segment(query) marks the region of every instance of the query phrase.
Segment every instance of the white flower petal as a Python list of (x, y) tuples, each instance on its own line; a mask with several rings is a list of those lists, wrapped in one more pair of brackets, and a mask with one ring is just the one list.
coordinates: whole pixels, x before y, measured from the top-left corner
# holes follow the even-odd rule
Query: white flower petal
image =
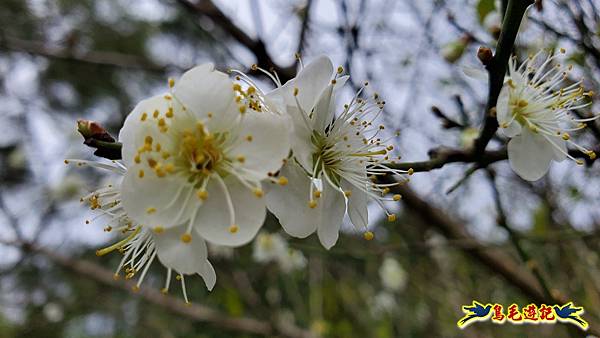
[[(128, 168), (133, 165), (135, 156), (139, 147), (144, 145), (145, 137), (149, 135), (159, 142), (169, 142), (164, 134), (159, 132), (158, 125), (152, 117), (154, 111), (157, 110), (164, 115), (168, 109), (171, 103), (163, 97), (165, 95), (158, 95), (145, 100), (137, 104), (131, 113), (127, 117), (119, 133), (119, 141), (123, 144), (122, 149), (122, 157), (123, 161)], [(146, 114), (146, 119), (142, 122), (142, 115)]]
[(320, 132), (324, 132), (326, 127), (330, 123), (333, 118), (333, 91), (334, 85), (329, 84), (326, 88), (322, 93), (315, 107), (314, 112), (314, 129)]
[(243, 158), (242, 162), (237, 161), (237, 165), (252, 172), (248, 174), (244, 173), (244, 177), (253, 179), (258, 181), (267, 178), (267, 173), (271, 172), (274, 173), (282, 166), (284, 159), (288, 157), (290, 150), (290, 136), (291, 122), (288, 116), (278, 116), (273, 114), (249, 112), (245, 116), (240, 125), (242, 125), (237, 142), (233, 146), (229, 154), (231, 158), (236, 159)]
[(254, 193), (240, 182), (234, 177), (230, 175), (224, 179), (226, 185), (234, 207), (237, 232), (233, 233), (230, 232), (231, 223), (230, 218), (230, 214), (224, 191), (219, 183), (215, 180), (219, 178), (212, 178), (207, 187), (208, 195), (207, 199), (197, 213), (194, 226), (201, 235), (209, 242), (220, 245), (233, 246), (240, 246), (245, 244), (252, 240), (263, 224), (266, 214), (265, 200), (254, 195)]
[(320, 56), (304, 67), (295, 78), (287, 82), (281, 87), (267, 94), (268, 97), (277, 96), (283, 97), (287, 106), (296, 106), (296, 102), (293, 94), (294, 88), (298, 88), (298, 92), (297, 99), (302, 109), (307, 113), (311, 111), (323, 91), (330, 82), (333, 72), (333, 66), (329, 58), (325, 56)]
[(302, 166), (305, 169), (309, 171), (313, 169), (313, 155), (316, 149), (311, 140), (312, 132), (307, 123), (302, 116), (303, 113), (295, 107), (288, 107), (288, 113), (291, 118), (294, 127), (291, 140), (291, 147), (294, 156)]
[(525, 128), (521, 134), (511, 139), (508, 144), (508, 152), (509, 162), (513, 170), (522, 178), (529, 181), (535, 181), (544, 176), (547, 172), (551, 162), (554, 157), (554, 148), (543, 136), (534, 133)]
[(507, 137), (513, 137), (521, 133), (521, 127), (520, 123), (513, 119), (509, 104), (509, 90), (506, 84), (502, 89), (498, 98), (496, 107), (496, 111), (498, 123), (500, 127), (500, 131)]
[(304, 238), (310, 235), (316, 230), (320, 213), (320, 209), (316, 208), (312, 209), (308, 206), (310, 195), (310, 179), (299, 166), (291, 160), (281, 168), (281, 176), (288, 178), (288, 184), (284, 186), (274, 184), (270, 184), (266, 195), (267, 205), (269, 209), (278, 219), (283, 228), (289, 235), (300, 238)]
[(197, 232), (192, 232), (192, 241), (188, 243), (184, 243), (181, 239), (186, 230), (186, 225), (181, 225), (166, 230), (159, 234), (153, 234), (157, 250), (157, 255), (161, 263), (167, 267), (175, 270), (179, 273), (188, 275), (198, 273), (205, 273), (205, 263), (208, 255), (205, 241), (202, 238)]
[[(350, 191), (351, 193), (347, 200), (347, 209), (349, 217), (352, 223), (360, 230), (366, 230), (368, 223), (368, 197), (367, 193), (351, 184), (347, 180), (342, 179), (341, 186), (344, 191)], [(365, 176), (365, 183), (367, 179)]]
[(346, 209), (344, 195), (338, 188), (331, 186), (327, 180), (324, 180), (323, 185), (323, 190), (318, 207), (320, 214), (317, 231), (319, 239), (322, 245), (328, 250), (336, 243), (339, 236), (339, 232)]
[(203, 279), (208, 290), (211, 291), (216, 283), (216, 273), (213, 266), (212, 265), (208, 260), (205, 260), (204, 265), (203, 263), (198, 273)]
[[(207, 120), (211, 131), (212, 132), (227, 130), (234, 119), (238, 117), (239, 113), (235, 100), (233, 88), (233, 83), (226, 74), (215, 70), (213, 64), (207, 63), (193, 68), (183, 74), (179, 81), (176, 82), (173, 90), (176, 100), (180, 101), (185, 107), (189, 111), (193, 112), (196, 117), (201, 120)], [(208, 113), (212, 113), (212, 117), (208, 117)]]
[(138, 177), (138, 171), (134, 169), (128, 170), (121, 184), (121, 196), (123, 207), (129, 216), (139, 223), (152, 228), (159, 226), (162, 227), (169, 227), (177, 225), (188, 219), (194, 207), (198, 205), (200, 201), (194, 196), (191, 197), (189, 203), (184, 203), (190, 195), (191, 188), (186, 187), (186, 182), (180, 178), (171, 176), (160, 178), (151, 173), (149, 173), (142, 178)]

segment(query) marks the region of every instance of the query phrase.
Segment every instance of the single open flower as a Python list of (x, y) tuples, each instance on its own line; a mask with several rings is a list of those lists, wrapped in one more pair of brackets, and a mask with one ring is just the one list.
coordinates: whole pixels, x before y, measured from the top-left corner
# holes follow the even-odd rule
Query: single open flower
[[(121, 196), (124, 209), (130, 217), (159, 234), (178, 236), (182, 243), (206, 240), (219, 245), (237, 246), (249, 242), (262, 226), (266, 212), (261, 181), (280, 168), (289, 151), (289, 119), (268, 105), (254, 87), (244, 89), (225, 74), (214, 70), (213, 64), (203, 64), (185, 73), (178, 82), (169, 80), (170, 92), (141, 101), (128, 116), (119, 136), (123, 146), (122, 152), (123, 160), (128, 169), (121, 186)], [(169, 229), (184, 224), (183, 231)]]
[(496, 108), (498, 123), (503, 134), (511, 138), (508, 144), (508, 154), (511, 167), (524, 180), (535, 181), (544, 176), (548, 170), (552, 160), (559, 161), (569, 158), (582, 166), (583, 160), (573, 158), (567, 151), (567, 143), (593, 159), (597, 156), (594, 152), (579, 145), (572, 140), (569, 133), (586, 127), (586, 122), (594, 120), (599, 116), (585, 119), (573, 117), (571, 111), (589, 106), (592, 92), (586, 92), (579, 81), (564, 87), (559, 87), (567, 78), (572, 67), (553, 63), (557, 56), (548, 56), (540, 66), (535, 67), (541, 52), (517, 67), (515, 57), (509, 60), (509, 73), (499, 96)]
[[(86, 196), (81, 198), (82, 202), (88, 203), (91, 209), (101, 213), (96, 217), (105, 224), (104, 231), (119, 233), (124, 237), (111, 245), (96, 252), (99, 257), (116, 251), (122, 253), (122, 258), (115, 272), (115, 278), (119, 278), (123, 271), (126, 280), (138, 277), (134, 290), (139, 289), (150, 267), (157, 257), (162, 264), (167, 270), (165, 285), (161, 292), (168, 293), (173, 271), (177, 274), (176, 279), (181, 282), (184, 299), (188, 302), (187, 292), (185, 284), (185, 275), (199, 274), (210, 291), (214, 287), (216, 280), (215, 270), (208, 260), (207, 247), (205, 241), (200, 238), (191, 244), (185, 244), (179, 240), (186, 228), (184, 224), (161, 231), (164, 233), (155, 233), (150, 228), (140, 225), (127, 214), (123, 207), (121, 197), (120, 184), (104, 187), (92, 192)], [(91, 166), (109, 170), (121, 176), (125, 175), (127, 171), (123, 165), (115, 161), (111, 164), (98, 162), (77, 160), (65, 160), (67, 164), (72, 163), (81, 166)]]
[(401, 196), (385, 197), (393, 184), (377, 184), (376, 176), (390, 174), (406, 174), (410, 172), (392, 169), (384, 164), (394, 160), (390, 154), (394, 146), (386, 144), (390, 139), (382, 139), (385, 127), (372, 124), (382, 111), (384, 104), (375, 93), (373, 101), (361, 98), (364, 86), (344, 108), (339, 115), (335, 117), (335, 93), (346, 81), (349, 76), (341, 76), (343, 69), (339, 68), (335, 75), (331, 61), (325, 57), (320, 57), (300, 71), (297, 77), (283, 85), (278, 84), (278, 88), (266, 95), (270, 102), (280, 103), (292, 119), (294, 126), (291, 146), (293, 154), (278, 174), (281, 185), (272, 184), (267, 195), (268, 209), (275, 214), (286, 232), (293, 236), (303, 238), (316, 231), (323, 246), (328, 249), (336, 243), (346, 209), (353, 224), (365, 232), (365, 238), (372, 239), (373, 233), (367, 230), (368, 221), (367, 200), (374, 200), (382, 206), (391, 221), (396, 216), (389, 213), (384, 206), (383, 200), (399, 200)]

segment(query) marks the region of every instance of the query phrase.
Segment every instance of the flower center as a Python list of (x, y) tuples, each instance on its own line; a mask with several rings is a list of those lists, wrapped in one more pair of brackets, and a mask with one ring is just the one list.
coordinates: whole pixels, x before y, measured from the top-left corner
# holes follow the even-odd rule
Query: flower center
[(202, 123), (197, 123), (196, 129), (187, 129), (183, 131), (179, 138), (179, 146), (178, 144), (179, 154), (175, 160), (175, 168), (179, 169), (187, 175), (191, 181), (201, 181), (215, 172), (220, 174), (224, 174), (223, 165), (226, 161), (223, 149), (227, 138), (225, 133), (211, 133), (206, 130)]

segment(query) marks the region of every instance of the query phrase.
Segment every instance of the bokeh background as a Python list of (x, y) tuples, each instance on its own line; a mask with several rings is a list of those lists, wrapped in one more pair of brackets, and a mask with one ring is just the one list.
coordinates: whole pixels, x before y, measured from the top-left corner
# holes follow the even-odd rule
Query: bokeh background
[[(479, 46), (494, 47), (499, 30), (501, 2), (490, 0), (179, 0), (2, 0), (0, 8), (0, 338), (9, 337), (395, 337), (584, 337), (600, 331), (600, 278), (599, 259), (600, 182), (598, 165), (591, 161), (580, 167), (569, 161), (553, 165), (548, 176), (536, 183), (521, 181), (504, 160), (473, 172), (471, 164), (457, 163), (413, 176), (403, 204), (389, 207), (398, 212), (398, 220), (389, 224), (377, 208), (372, 208), (371, 223), (376, 239), (368, 242), (349, 225), (333, 250), (325, 251), (313, 235), (305, 240), (292, 239), (281, 233), (275, 219), (270, 217), (254, 243), (235, 249), (212, 247), (209, 254), (219, 276), (215, 289), (208, 293), (199, 277), (187, 280), (192, 306), (185, 306), (176, 287), (167, 297), (159, 293), (165, 274), (156, 263), (139, 293), (131, 293), (131, 285), (111, 279), (120, 255), (97, 258), (93, 252), (118, 237), (104, 231), (101, 221), (85, 224), (95, 216), (78, 198), (117, 178), (101, 171), (64, 165), (64, 158), (94, 159), (75, 130), (77, 118), (100, 121), (114, 136), (137, 101), (165, 90), (167, 78), (203, 62), (214, 62), (218, 68), (248, 70), (253, 63), (276, 70), (282, 79), (296, 73), (295, 53), (300, 53), (304, 62), (326, 53), (352, 77), (345, 99), (367, 79), (386, 101), (385, 124), (401, 133), (395, 142), (405, 161), (423, 161), (445, 149), (469, 149), (481, 122), (488, 86), (475, 52)], [(545, 47), (550, 52), (567, 48), (563, 61), (574, 64), (573, 78), (584, 77), (585, 87), (600, 93), (600, 2), (593, 0), (542, 0), (529, 10), (514, 49), (520, 59)], [(456, 326), (462, 306), (474, 300), (510, 305), (570, 300), (585, 307), (590, 329), (586, 334), (565, 325), (502, 325), (478, 323), (461, 332)], [(590, 147), (599, 144), (600, 130), (593, 124), (576, 138)], [(498, 136), (489, 146), (498, 149), (507, 141)], [(526, 259), (515, 250), (515, 242), (528, 253)], [(272, 85), (256, 74), (266, 88)]]

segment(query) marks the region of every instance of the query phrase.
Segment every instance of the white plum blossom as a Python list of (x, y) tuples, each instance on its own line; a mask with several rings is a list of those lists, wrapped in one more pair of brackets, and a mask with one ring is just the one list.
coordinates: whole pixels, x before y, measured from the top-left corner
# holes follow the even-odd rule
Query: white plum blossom
[[(141, 225), (131, 218), (124, 209), (120, 188), (120, 184), (115, 185), (109, 184), (81, 198), (81, 202), (88, 203), (90, 208), (100, 213), (96, 218), (103, 221), (105, 232), (115, 232), (120, 234), (124, 237), (108, 247), (95, 251), (99, 257), (115, 251), (121, 252), (122, 257), (114, 276), (117, 280), (123, 271), (125, 279), (139, 277), (133, 291), (138, 290), (144, 280), (149, 269), (156, 257), (167, 270), (166, 279), (162, 292), (168, 292), (172, 277), (173, 270), (177, 274), (175, 278), (181, 282), (183, 295), (186, 302), (188, 301), (184, 275), (199, 274), (203, 279), (206, 286), (210, 291), (214, 286), (216, 281), (216, 272), (208, 260), (207, 248), (204, 241), (195, 241), (191, 244), (185, 244), (180, 239), (186, 228), (184, 224), (166, 229), (160, 234), (155, 233), (149, 228)], [(111, 164), (99, 162), (79, 160), (64, 160), (67, 164), (74, 163), (80, 166), (91, 166), (109, 170), (119, 175), (120, 180), (127, 172), (126, 168), (119, 162), (115, 161)]]
[(515, 58), (510, 58), (508, 67), (509, 73), (499, 96), (496, 108), (498, 122), (502, 133), (509, 138), (508, 151), (509, 162), (513, 170), (525, 180), (536, 181), (545, 175), (552, 161), (561, 161), (568, 158), (581, 165), (585, 162), (568, 154), (567, 143), (594, 160), (596, 154), (572, 141), (569, 132), (586, 128), (586, 122), (594, 120), (599, 116), (583, 119), (572, 116), (571, 111), (589, 106), (592, 93), (584, 90), (581, 81), (561, 87), (562, 83), (567, 79), (572, 67), (554, 63), (556, 56), (548, 56), (540, 65), (536, 66), (541, 51), (517, 67)]
[(289, 248), (288, 244), (280, 234), (274, 233), (261, 232), (257, 236), (254, 242), (253, 251), (253, 258), (256, 262), (263, 263), (276, 262), (285, 273), (304, 268), (306, 265), (306, 259), (301, 251)]
[(384, 104), (375, 93), (373, 101), (360, 97), (366, 87), (361, 88), (336, 117), (335, 93), (346, 81), (349, 76), (340, 76), (343, 70), (340, 66), (335, 74), (331, 61), (326, 57), (319, 57), (300, 71), (297, 77), (282, 85), (277, 82), (278, 88), (266, 95), (270, 101), (281, 105), (292, 119), (294, 128), (291, 143), (293, 154), (277, 175), (285, 184), (271, 184), (267, 197), (267, 204), (270, 211), (274, 213), (287, 233), (295, 237), (304, 238), (316, 231), (323, 246), (328, 249), (336, 243), (346, 209), (350, 219), (355, 226), (365, 232), (365, 238), (372, 239), (374, 234), (367, 229), (368, 221), (367, 202), (374, 199), (384, 210), (391, 221), (396, 217), (387, 211), (382, 201), (387, 200), (399, 201), (401, 195), (385, 198), (393, 184), (377, 184), (376, 176), (390, 174), (407, 174), (413, 172), (392, 169), (384, 164), (395, 160), (390, 153), (393, 149), (393, 145), (387, 145), (388, 139), (383, 139), (384, 127), (372, 123), (381, 114)]
[(383, 262), (379, 269), (379, 274), (382, 284), (385, 289), (392, 291), (399, 291), (405, 288), (407, 281), (407, 276), (406, 272), (402, 267), (398, 261), (390, 257), (386, 257)]
[[(170, 92), (141, 101), (128, 116), (118, 136), (123, 145), (122, 152), (123, 161), (128, 168), (121, 187), (121, 195), (123, 206), (128, 215), (144, 226), (171, 240), (178, 236), (182, 243), (195, 243), (204, 250), (206, 240), (217, 245), (240, 246), (252, 240), (262, 225), (266, 214), (266, 210), (261, 181), (268, 178), (270, 173), (278, 171), (289, 152), (289, 118), (272, 109), (254, 87), (244, 89), (225, 74), (215, 70), (213, 64), (203, 64), (188, 71), (177, 81), (169, 80)], [(168, 253), (170, 261), (177, 261), (180, 250), (172, 250)]]

